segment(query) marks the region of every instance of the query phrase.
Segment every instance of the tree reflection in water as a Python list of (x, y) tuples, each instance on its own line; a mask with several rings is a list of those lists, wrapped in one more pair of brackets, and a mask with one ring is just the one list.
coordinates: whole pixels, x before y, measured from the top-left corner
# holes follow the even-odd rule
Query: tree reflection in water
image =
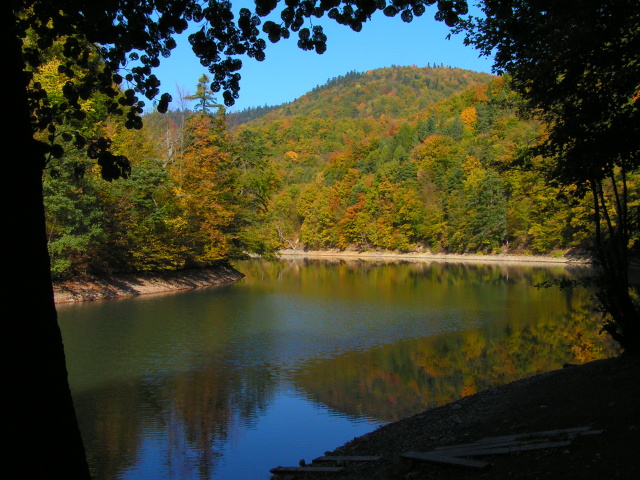
[[(584, 276), (588, 269), (497, 264), (347, 262), (306, 260), (273, 262), (249, 261), (236, 267), (248, 276), (233, 287), (60, 309), (68, 353), (72, 386), (83, 434), (95, 480), (119, 478), (224, 478), (252, 478), (279, 463), (272, 452), (292, 454), (292, 462), (335, 446), (380, 424), (396, 420), (484, 389), (557, 368), (566, 363), (579, 363), (616, 354), (616, 347), (599, 334), (598, 318), (591, 310), (591, 292), (584, 290), (537, 289), (533, 286), (551, 278)], [(297, 430), (299, 422), (307, 426), (317, 423), (314, 436)], [(67, 315), (76, 309), (81, 321), (64, 320)], [(236, 451), (231, 459), (230, 444)]]

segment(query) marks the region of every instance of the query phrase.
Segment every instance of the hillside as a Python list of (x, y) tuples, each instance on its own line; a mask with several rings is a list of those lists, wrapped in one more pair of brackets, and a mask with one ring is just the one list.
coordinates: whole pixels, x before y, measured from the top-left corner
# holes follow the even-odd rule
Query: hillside
[[(426, 108), (446, 99), (474, 85), (486, 85), (493, 77), (487, 74), (445, 67), (434, 68), (400, 67), (391, 67), (361, 73), (351, 72), (332, 79), (290, 103), (275, 107), (260, 107), (238, 114), (229, 115), (229, 126), (237, 125), (241, 131), (245, 129), (260, 130), (267, 138), (270, 149), (283, 153), (290, 150), (300, 153), (322, 155), (344, 149), (348, 145), (386, 136), (400, 124), (412, 118), (417, 118)], [(235, 118), (248, 119), (244, 123)]]
[(333, 79), (289, 104), (273, 108), (232, 130), (236, 141), (245, 155), (259, 155), (268, 161), (256, 179), (263, 196), (268, 197), (259, 235), (270, 232), (269, 244), (289, 248), (419, 251), (470, 252), (527, 252), (541, 254), (581, 247), (588, 222), (574, 222), (570, 208), (583, 208), (570, 198), (558, 199), (558, 192), (547, 186), (540, 175), (544, 159), (527, 159), (527, 169), (510, 167), (523, 160), (521, 154), (541, 133), (538, 123), (517, 118), (517, 98), (509, 89), (505, 78), (453, 68), (392, 67), (361, 73), (351, 72)]
[(328, 80), (326, 84), (319, 86), (292, 102), (276, 107), (260, 107), (249, 109), (244, 117), (248, 121), (237, 121), (234, 117), (243, 118), (241, 113), (229, 115), (229, 125), (238, 125), (246, 123), (261, 125), (287, 118), (298, 117), (338, 120), (346, 118), (357, 119), (370, 119), (385, 116), (398, 120), (403, 120), (417, 114), (429, 106), (462, 91), (473, 84), (486, 84), (493, 76), (486, 74), (450, 67), (399, 67), (395, 66), (360, 73), (353, 71)]
[(102, 182), (89, 160), (70, 156), (51, 166), (44, 179), (53, 274), (60, 279), (79, 274), (171, 270), (203, 267), (251, 253), (267, 255), (281, 249), (453, 253), (561, 255), (569, 250), (583, 251), (590, 227), (587, 206), (569, 190), (561, 192), (544, 182), (545, 158), (529, 158), (525, 152), (543, 133), (538, 123), (517, 117), (518, 97), (510, 90), (507, 78), (447, 67), (396, 67), (358, 73), (353, 71), (333, 79), (286, 105), (260, 107), (236, 114), (205, 113), (188, 110), (145, 114), (143, 131), (129, 131), (111, 119), (96, 123), (111, 140), (114, 153), (131, 161), (131, 176), (113, 183)]

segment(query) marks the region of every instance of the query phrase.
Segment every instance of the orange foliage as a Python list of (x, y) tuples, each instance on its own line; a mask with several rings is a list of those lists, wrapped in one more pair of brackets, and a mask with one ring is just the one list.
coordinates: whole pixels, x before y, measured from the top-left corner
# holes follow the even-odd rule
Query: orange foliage
[(474, 381), (472, 378), (465, 378), (464, 383), (464, 384), (460, 393), (461, 397), (468, 397), (466, 396), (474, 395), (478, 391)]

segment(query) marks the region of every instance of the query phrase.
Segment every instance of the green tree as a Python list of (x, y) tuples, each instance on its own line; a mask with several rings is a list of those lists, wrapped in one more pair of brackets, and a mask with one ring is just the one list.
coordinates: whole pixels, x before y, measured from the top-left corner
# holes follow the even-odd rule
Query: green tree
[(73, 161), (68, 157), (68, 161), (61, 165), (47, 169), (43, 178), (44, 198), (47, 215), (47, 230), (48, 246), (51, 259), (51, 271), (54, 278), (64, 279), (87, 272), (96, 246), (105, 241), (104, 220), (104, 213), (97, 196), (95, 180), (91, 175), (84, 172), (85, 164), (80, 160)]
[(472, 190), (471, 195), (467, 197), (470, 212), (475, 212), (470, 219), (470, 230), (469, 234), (471, 247), (476, 250), (496, 251), (502, 246), (507, 236), (507, 201), (503, 191), (502, 182), (498, 174), (490, 169)]
[(602, 271), (599, 299), (605, 312), (609, 315), (603, 327), (628, 350), (640, 351), (640, 313), (633, 301), (629, 283), (629, 254), (637, 238), (640, 213), (634, 206), (638, 192), (630, 188), (629, 180), (640, 165), (640, 83), (637, 72), (640, 61), (640, 3), (636, 0), (569, 0), (561, 2), (521, 0), (485, 0), (483, 4), (484, 18), (470, 18), (462, 24), (467, 33), (466, 41), (485, 54), (495, 54), (494, 70), (511, 74), (511, 86), (523, 97), (525, 112), (545, 121), (548, 133), (531, 152), (552, 159), (546, 170), (549, 179), (557, 184), (577, 186), (577, 194), (591, 196), (595, 254)]
[(210, 79), (205, 73), (198, 79), (198, 83), (196, 89), (196, 94), (185, 96), (187, 100), (197, 101), (197, 105), (194, 111), (205, 114), (212, 114), (211, 109), (215, 108), (218, 113), (224, 112), (224, 107), (217, 102), (213, 93), (210, 88)]

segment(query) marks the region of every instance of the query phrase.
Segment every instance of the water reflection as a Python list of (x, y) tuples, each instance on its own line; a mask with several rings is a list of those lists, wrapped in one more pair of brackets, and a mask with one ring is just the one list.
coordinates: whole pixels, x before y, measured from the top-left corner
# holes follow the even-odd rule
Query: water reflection
[(507, 322), (502, 325), (480, 325), (463, 331), (404, 341), (363, 352), (350, 352), (328, 361), (318, 362), (297, 373), (296, 380), (315, 400), (354, 416), (367, 415), (385, 422), (395, 421), (433, 407), (442, 405), (489, 388), (562, 367), (568, 363), (578, 364), (618, 354), (616, 344), (600, 336), (598, 325), (593, 322), (590, 304), (585, 297), (572, 302), (574, 309), (556, 317), (549, 316), (528, 324), (520, 322)]
[(585, 275), (587, 268), (492, 265), (309, 261), (243, 262), (236, 267), (248, 276), (235, 285), (160, 296), (59, 307), (75, 402), (95, 479), (185, 479), (268, 478), (268, 468), (313, 457), (379, 425), (487, 388), (558, 367), (615, 354), (615, 349), (596, 334), (598, 326), (590, 311), (590, 293), (583, 290), (539, 290), (532, 286), (552, 277)]

